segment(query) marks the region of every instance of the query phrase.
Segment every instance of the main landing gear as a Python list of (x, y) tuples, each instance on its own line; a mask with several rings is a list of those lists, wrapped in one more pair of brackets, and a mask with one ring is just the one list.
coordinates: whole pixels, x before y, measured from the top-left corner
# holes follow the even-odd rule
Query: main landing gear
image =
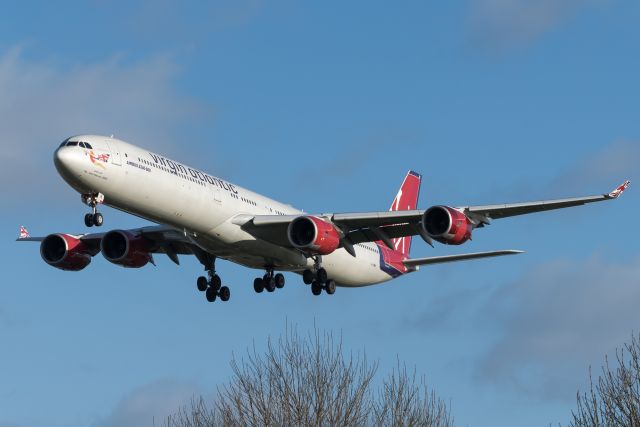
[(311, 285), (312, 294), (317, 296), (321, 294), (323, 289), (330, 295), (334, 294), (336, 290), (336, 281), (328, 278), (327, 270), (321, 267), (321, 259), (319, 256), (314, 259), (314, 266), (315, 272), (309, 269), (305, 270), (302, 275), (304, 284)]
[(274, 274), (274, 271), (272, 267), (268, 267), (266, 270), (266, 274), (261, 278), (259, 277), (254, 280), (254, 289), (256, 293), (261, 293), (265, 289), (269, 292), (273, 292), (277, 289), (283, 288), (285, 284), (285, 277), (280, 273)]
[(84, 217), (84, 222), (87, 227), (97, 226), (98, 227), (103, 225), (104, 221), (103, 215), (97, 211), (97, 205), (103, 203), (104, 199), (104, 195), (100, 193), (92, 193), (88, 194), (82, 194), (81, 197), (82, 202), (92, 208), (92, 213), (87, 213)]
[(222, 286), (222, 280), (215, 272), (215, 258), (213, 258), (204, 266), (208, 274), (208, 278), (204, 276), (197, 277), (197, 288), (200, 292), (204, 292), (208, 302), (214, 302), (219, 297), (221, 301), (225, 302), (230, 299), (230, 289), (226, 286)]

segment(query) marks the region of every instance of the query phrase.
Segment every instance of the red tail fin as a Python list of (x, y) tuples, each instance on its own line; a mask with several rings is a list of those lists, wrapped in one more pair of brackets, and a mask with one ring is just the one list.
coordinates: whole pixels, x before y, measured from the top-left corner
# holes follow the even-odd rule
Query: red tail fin
[[(391, 206), (390, 211), (412, 210), (417, 209), (418, 198), (420, 190), (422, 176), (414, 171), (409, 171), (406, 176)], [(410, 255), (409, 254), (412, 238), (411, 236), (393, 239), (391, 240), (396, 250), (406, 256)]]

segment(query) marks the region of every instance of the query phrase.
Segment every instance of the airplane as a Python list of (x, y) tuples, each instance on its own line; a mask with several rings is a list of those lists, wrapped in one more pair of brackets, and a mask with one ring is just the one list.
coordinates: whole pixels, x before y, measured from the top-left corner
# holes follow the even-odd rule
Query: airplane
[(417, 209), (422, 176), (412, 170), (407, 173), (389, 211), (371, 212), (309, 214), (241, 187), (230, 182), (113, 137), (94, 135), (81, 135), (66, 138), (54, 152), (54, 165), (63, 179), (81, 195), (81, 199), (92, 211), (84, 216), (85, 227), (103, 226), (104, 218), (97, 208), (103, 204), (159, 224), (132, 229), (80, 234), (55, 233), (42, 237), (31, 237), (25, 227), (21, 227), (18, 241), (40, 241), (40, 255), (47, 264), (62, 270), (79, 271), (87, 267), (99, 252), (111, 263), (128, 268), (140, 268), (154, 261), (154, 254), (164, 254), (179, 266), (179, 255), (194, 255), (203, 266), (207, 276), (197, 277), (196, 286), (210, 302), (230, 300), (230, 291), (216, 272), (216, 260), (221, 259), (266, 272), (254, 280), (254, 292), (272, 292), (285, 286), (284, 271), (302, 275), (303, 282), (310, 286), (313, 295), (334, 294), (337, 286), (356, 287), (378, 284), (416, 271), (424, 265), (519, 254), (520, 250), (504, 250), (412, 259), (409, 255), (413, 236), (419, 236), (428, 244), (460, 245), (471, 240), (474, 229), (485, 227), (496, 219), (616, 199), (630, 186), (628, 180), (608, 194), (583, 197), (510, 204), (453, 207), (441, 205)]

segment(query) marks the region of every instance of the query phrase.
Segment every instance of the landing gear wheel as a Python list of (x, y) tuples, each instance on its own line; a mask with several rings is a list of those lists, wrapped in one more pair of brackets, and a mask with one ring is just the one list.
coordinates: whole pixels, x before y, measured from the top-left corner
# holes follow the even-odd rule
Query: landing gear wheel
[(276, 288), (275, 278), (268, 275), (265, 275), (263, 279), (265, 284), (265, 289), (269, 292), (274, 292)]
[(212, 287), (208, 287), (206, 291), (206, 297), (207, 301), (212, 302), (213, 302), (216, 300), (217, 296), (217, 291), (212, 288)]
[(311, 284), (311, 290), (313, 295), (317, 296), (321, 294), (322, 290), (322, 286), (319, 282), (315, 281)]
[(327, 294), (332, 295), (335, 293), (336, 289), (336, 283), (333, 279), (329, 279), (326, 283), (325, 288)]
[(229, 300), (230, 298), (230, 289), (226, 286), (222, 286), (220, 289), (219, 294), (221, 301), (225, 302)]
[(279, 273), (274, 276), (275, 284), (276, 288), (280, 289), (284, 287), (285, 283), (285, 278), (283, 274)]
[(93, 220), (93, 216), (91, 213), (87, 213), (84, 217), (84, 220), (85, 226), (90, 227), (91, 227), (94, 225)]
[(327, 276), (327, 272), (324, 268), (320, 268), (317, 270), (316, 277), (318, 282), (322, 283), (326, 283), (328, 277)]
[(306, 271), (305, 269), (302, 275), (303, 279), (303, 282), (307, 285), (311, 284), (313, 281), (315, 277), (313, 272), (312, 271), (307, 269)]
[(91, 214), (86, 214), (84, 218), (85, 225), (88, 227), (95, 226), (99, 227), (103, 225), (104, 221), (103, 215), (97, 212), (97, 206), (104, 202), (104, 195), (100, 193), (86, 193), (81, 195), (81, 201), (92, 209)]
[(103, 215), (101, 213), (97, 212), (98, 213), (93, 214), (93, 224), (97, 227), (99, 227), (103, 225), (104, 221)]
[(212, 287), (217, 291), (221, 289), (222, 283), (220, 276), (219, 276), (216, 274), (214, 274), (211, 279), (211, 287)]
[(208, 286), (208, 282), (206, 278), (207, 277), (201, 276), (197, 278), (197, 289), (201, 292), (203, 292), (207, 290)]
[(256, 293), (262, 293), (265, 288), (264, 282), (262, 278), (258, 278), (254, 279), (254, 289)]

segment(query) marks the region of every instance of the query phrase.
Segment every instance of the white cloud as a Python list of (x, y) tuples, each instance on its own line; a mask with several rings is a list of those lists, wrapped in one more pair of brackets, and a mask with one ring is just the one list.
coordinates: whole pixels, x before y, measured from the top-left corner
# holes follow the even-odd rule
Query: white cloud
[(583, 386), (587, 379), (589, 365), (599, 366), (605, 355), (624, 343), (638, 326), (640, 319), (637, 303), (640, 299), (640, 255), (629, 259), (610, 262), (596, 257), (582, 262), (572, 261), (557, 261), (540, 266), (493, 295), (483, 312), (491, 314), (495, 326), (504, 328), (503, 334), (477, 366), (478, 379), (491, 383), (510, 384), (520, 390), (543, 399), (573, 400), (578, 387)]
[(581, 8), (603, 2), (603, 0), (477, 0), (472, 2), (470, 21), (474, 42), (482, 46), (499, 51), (507, 50), (533, 42), (546, 33), (569, 19)]
[(26, 59), (19, 47), (0, 53), (0, 135), (2, 147), (0, 151), (0, 188), (5, 195), (41, 200), (46, 199), (52, 189), (64, 187), (48, 184), (53, 180), (58, 180), (52, 161), (52, 155), (59, 142), (71, 135), (85, 133), (112, 134), (160, 149), (172, 146), (170, 142), (177, 128), (200, 110), (200, 106), (193, 100), (180, 95), (173, 87), (172, 81), (178, 69), (168, 57), (155, 57), (131, 64), (119, 58), (112, 58), (103, 62), (90, 64), (79, 64), (68, 67), (48, 62), (37, 62)]
[(116, 406), (111, 414), (103, 420), (97, 423), (95, 427), (134, 427), (155, 425), (161, 425), (168, 415), (175, 413), (179, 408), (189, 403), (193, 397), (200, 395), (198, 387), (194, 384), (165, 380), (160, 381), (135, 389), (121, 400)]

